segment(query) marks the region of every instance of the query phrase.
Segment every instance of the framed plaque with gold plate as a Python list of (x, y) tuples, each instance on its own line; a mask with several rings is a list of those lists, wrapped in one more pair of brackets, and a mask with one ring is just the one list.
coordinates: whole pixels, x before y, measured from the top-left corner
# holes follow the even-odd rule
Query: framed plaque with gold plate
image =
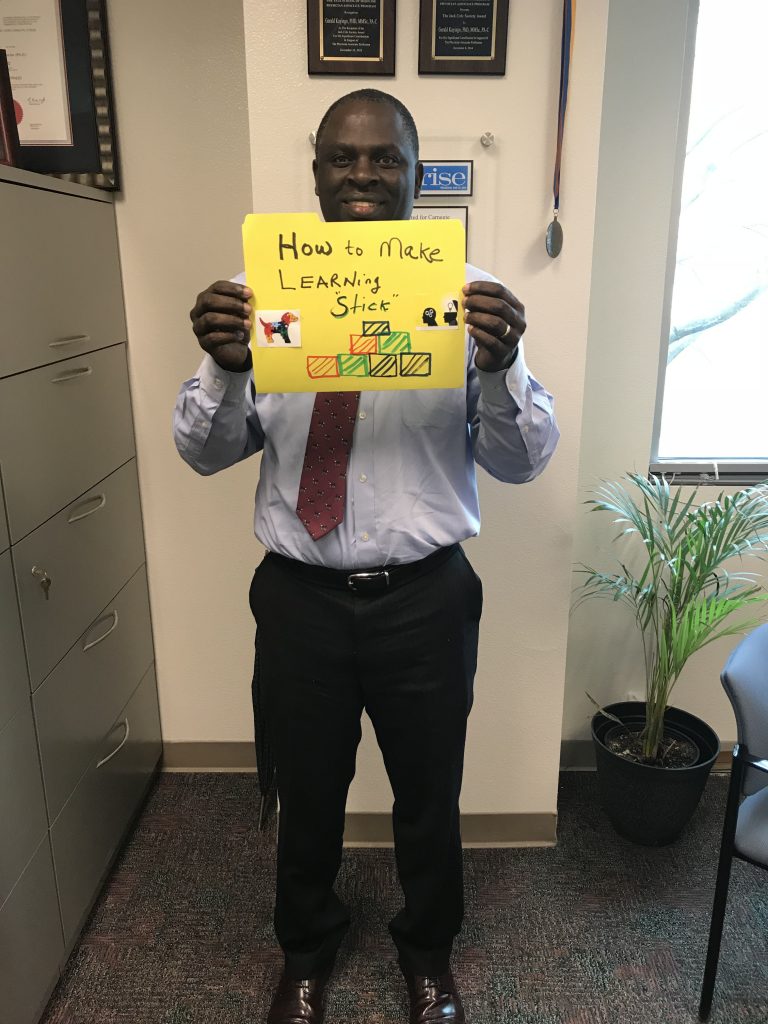
[(307, 0), (308, 52), (308, 74), (343, 75), (395, 75), (395, 34), (396, 0)]
[(419, 74), (505, 75), (506, 71), (506, 58), (509, 0), (421, 0), (419, 40)]

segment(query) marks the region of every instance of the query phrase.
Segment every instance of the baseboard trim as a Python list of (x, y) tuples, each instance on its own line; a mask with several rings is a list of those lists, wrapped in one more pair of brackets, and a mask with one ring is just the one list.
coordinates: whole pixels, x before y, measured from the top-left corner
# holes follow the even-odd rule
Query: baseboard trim
[(162, 771), (170, 772), (256, 772), (255, 748), (253, 742), (166, 742), (163, 747)]
[(595, 761), (593, 745), (591, 740), (561, 740), (560, 770), (595, 770)]
[[(557, 815), (548, 813), (522, 813), (518, 814), (464, 814), (461, 819), (463, 845), (468, 848), (547, 846), (554, 846), (556, 842)], [(162, 772), (256, 772), (254, 747), (253, 742), (164, 742)], [(348, 847), (393, 847), (391, 817), (389, 813), (353, 813), (346, 814), (344, 844)]]
[[(170, 772), (256, 772), (254, 743), (248, 742), (164, 742), (162, 770)], [(591, 740), (562, 740), (561, 745), (560, 770), (595, 770), (595, 763), (593, 746)], [(714, 771), (730, 771), (732, 743), (723, 743), (723, 747), (715, 763)]]
[[(462, 846), (466, 848), (550, 847), (556, 844), (557, 815), (553, 814), (537, 813), (514, 813), (510, 814), (462, 814), (461, 819)], [(393, 847), (393, 840), (391, 815), (387, 813), (353, 813), (346, 814), (345, 823), (344, 846), (349, 848), (384, 847)]]

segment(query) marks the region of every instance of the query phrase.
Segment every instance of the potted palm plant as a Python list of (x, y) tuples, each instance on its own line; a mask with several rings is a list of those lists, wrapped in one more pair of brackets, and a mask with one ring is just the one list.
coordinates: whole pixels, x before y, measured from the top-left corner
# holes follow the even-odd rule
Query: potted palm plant
[(670, 695), (690, 656), (721, 637), (742, 633), (756, 625), (758, 620), (733, 622), (733, 614), (767, 599), (754, 573), (727, 571), (724, 563), (768, 551), (768, 485), (759, 485), (698, 504), (698, 489), (684, 497), (682, 486), (673, 491), (663, 477), (632, 474), (599, 487), (587, 503), (593, 511), (608, 513), (628, 551), (615, 572), (603, 572), (582, 563), (579, 601), (598, 596), (630, 606), (642, 638), (645, 661), (646, 689), (644, 702), (624, 702), (603, 707), (588, 694), (599, 709), (592, 719), (592, 730), (603, 805), (616, 830), (624, 837), (646, 845), (663, 845), (676, 839), (695, 810), (720, 746), (716, 735), (706, 723), (684, 711), (670, 706)]

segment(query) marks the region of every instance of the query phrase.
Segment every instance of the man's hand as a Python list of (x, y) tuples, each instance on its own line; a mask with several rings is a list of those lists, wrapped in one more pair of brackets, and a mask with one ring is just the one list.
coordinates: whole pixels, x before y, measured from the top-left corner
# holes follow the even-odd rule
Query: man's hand
[(491, 372), (499, 371), (511, 365), (516, 357), (518, 344), (526, 326), (524, 306), (503, 284), (486, 281), (472, 281), (463, 288), (464, 319), (470, 335), (477, 343), (475, 362), (478, 369)]
[(227, 281), (218, 281), (199, 295), (190, 315), (194, 332), (202, 349), (210, 355), (222, 369), (238, 372), (250, 369), (252, 362), (249, 345), (251, 305), (247, 304), (253, 293), (248, 287)]

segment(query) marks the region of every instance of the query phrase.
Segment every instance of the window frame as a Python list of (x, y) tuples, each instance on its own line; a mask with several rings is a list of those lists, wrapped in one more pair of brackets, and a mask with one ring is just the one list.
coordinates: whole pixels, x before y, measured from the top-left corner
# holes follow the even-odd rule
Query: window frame
[(672, 295), (674, 286), (681, 206), (690, 114), (699, 10), (699, 0), (689, 0), (685, 47), (681, 76), (680, 106), (678, 116), (678, 128), (667, 253), (656, 393), (649, 472), (656, 475), (665, 475), (678, 481), (699, 484), (733, 484), (746, 485), (755, 484), (768, 478), (768, 456), (763, 460), (733, 458), (720, 460), (696, 458), (661, 459), (658, 454), (665, 389), (671, 318)]

